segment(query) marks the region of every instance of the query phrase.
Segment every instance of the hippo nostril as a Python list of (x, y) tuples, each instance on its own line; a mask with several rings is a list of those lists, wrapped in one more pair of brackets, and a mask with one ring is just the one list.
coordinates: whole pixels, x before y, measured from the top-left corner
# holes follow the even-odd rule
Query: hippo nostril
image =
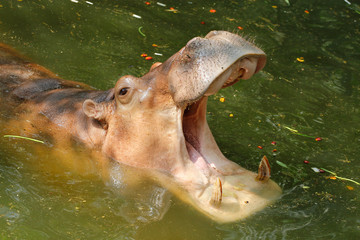
[(239, 70), (239, 74), (238, 79), (243, 77), (243, 76), (246, 71), (244, 68), (242, 68)]

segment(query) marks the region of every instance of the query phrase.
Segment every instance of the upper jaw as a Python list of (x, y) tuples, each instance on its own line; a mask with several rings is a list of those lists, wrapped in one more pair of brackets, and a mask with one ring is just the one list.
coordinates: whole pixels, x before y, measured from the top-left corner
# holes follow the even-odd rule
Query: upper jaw
[(241, 79), (245, 80), (249, 78), (264, 67), (259, 65), (265, 64), (266, 58), (265, 56), (247, 56), (239, 59), (231, 65), (216, 78), (212, 82), (207, 89), (204, 95), (207, 96), (212, 95), (219, 91), (221, 88), (225, 88), (230, 86), (236, 83)]
[(222, 31), (212, 31), (204, 38), (195, 38), (189, 41), (184, 48), (183, 48), (162, 65), (163, 72), (168, 75), (168, 84), (174, 100), (176, 104), (181, 105), (193, 102), (198, 100), (204, 95), (208, 96), (217, 92), (224, 86), (230, 86), (240, 79), (247, 79), (264, 67), (266, 60), (266, 56), (264, 52), (238, 35)]

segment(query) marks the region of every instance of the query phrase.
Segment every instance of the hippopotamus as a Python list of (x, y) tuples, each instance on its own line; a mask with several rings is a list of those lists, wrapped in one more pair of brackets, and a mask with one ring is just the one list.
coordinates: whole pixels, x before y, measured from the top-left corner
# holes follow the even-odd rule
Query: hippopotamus
[[(163, 63), (154, 63), (148, 73), (141, 77), (126, 75), (117, 80), (114, 88), (104, 91), (95, 89), (83, 83), (62, 79), (44, 67), (31, 62), (11, 48), (3, 44), (0, 48), (0, 74), (2, 110), (14, 115), (12, 122), (24, 120), (28, 127), (24, 126), (19, 127), (23, 136), (41, 138), (52, 142), (54, 148), (70, 140), (78, 142), (82, 148), (95, 150), (103, 156), (121, 164), (127, 165), (140, 169), (147, 169), (161, 185), (170, 190), (174, 195), (217, 222), (230, 222), (242, 219), (262, 209), (276, 200), (281, 194), (281, 188), (270, 179), (270, 167), (268, 159), (264, 156), (260, 161), (257, 174), (245, 169), (224, 156), (217, 145), (206, 120), (207, 98), (222, 89), (249, 78), (264, 67), (266, 60), (266, 54), (253, 44), (236, 34), (225, 31), (212, 31), (204, 37), (195, 37), (176, 53)], [(71, 161), (77, 161), (75, 156)]]

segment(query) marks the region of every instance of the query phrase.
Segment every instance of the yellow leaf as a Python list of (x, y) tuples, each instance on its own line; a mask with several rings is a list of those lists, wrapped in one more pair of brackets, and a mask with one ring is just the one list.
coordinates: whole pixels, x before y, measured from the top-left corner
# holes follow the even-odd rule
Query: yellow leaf
[(304, 62), (305, 61), (303, 57), (300, 57), (296, 59), (298, 60), (296, 61), (300, 62)]

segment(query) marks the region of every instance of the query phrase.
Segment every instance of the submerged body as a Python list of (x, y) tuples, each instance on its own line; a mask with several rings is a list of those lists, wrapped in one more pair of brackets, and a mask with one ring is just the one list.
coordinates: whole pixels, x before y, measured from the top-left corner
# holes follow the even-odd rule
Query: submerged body
[(0, 46), (0, 85), (2, 105), (1, 112), (11, 116), (9, 120), (22, 131), (11, 133), (31, 137), (36, 136), (52, 143), (54, 148), (63, 148), (73, 141), (81, 144), (85, 147), (117, 162), (138, 168), (147, 169), (149, 176), (200, 211), (219, 222), (227, 222), (241, 219), (261, 209), (278, 198), (281, 193), (279, 186), (270, 179), (270, 167), (266, 157), (261, 160), (258, 173), (250, 172), (224, 157), (217, 145), (206, 122), (206, 109), (207, 97), (241, 79), (247, 79), (264, 67), (266, 56), (261, 50), (237, 35), (222, 31), (212, 31), (204, 38), (195, 38), (189, 41), (186, 46), (163, 63), (155, 63), (147, 74), (140, 78), (125, 76), (120, 78), (113, 89), (102, 91), (95, 90), (84, 84), (61, 79), (43, 67), (30, 63), (6, 46)]

